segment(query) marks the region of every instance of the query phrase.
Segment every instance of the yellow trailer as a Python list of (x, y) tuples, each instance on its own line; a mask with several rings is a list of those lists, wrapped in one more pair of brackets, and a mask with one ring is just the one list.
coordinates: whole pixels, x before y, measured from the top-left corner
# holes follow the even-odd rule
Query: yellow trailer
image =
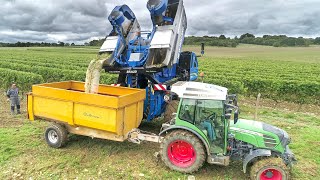
[(59, 135), (66, 139), (66, 132), (70, 133), (117, 141), (123, 141), (127, 139), (130, 132), (139, 126), (143, 118), (143, 110), (144, 100), (146, 96), (145, 90), (111, 86), (103, 85), (99, 86), (98, 94), (89, 94), (84, 92), (84, 83), (71, 81), (61, 82), (36, 85), (32, 86), (32, 92), (28, 94), (27, 102), (28, 118), (32, 121), (39, 119), (55, 122), (47, 130), (45, 135), (47, 142), (50, 146), (57, 147), (62, 146), (64, 142), (60, 142), (56, 139)]

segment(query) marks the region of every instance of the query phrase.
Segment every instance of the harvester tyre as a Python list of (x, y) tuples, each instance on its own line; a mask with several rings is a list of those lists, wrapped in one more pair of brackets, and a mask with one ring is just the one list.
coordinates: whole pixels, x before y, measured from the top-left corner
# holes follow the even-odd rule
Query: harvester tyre
[(160, 155), (162, 160), (166, 166), (173, 170), (183, 173), (192, 173), (198, 171), (203, 165), (206, 159), (206, 155), (204, 147), (202, 143), (199, 138), (192, 133), (184, 130), (174, 130), (165, 136), (160, 145)]
[(252, 166), (250, 172), (250, 178), (253, 180), (267, 179), (278, 180), (282, 179), (283, 180), (288, 180), (290, 179), (290, 175), (288, 167), (286, 166), (281, 158), (277, 158), (271, 157), (272, 158), (267, 158), (256, 161)]
[(169, 122), (172, 118), (175, 118), (171, 115), (174, 113), (177, 113), (178, 108), (179, 104), (179, 101), (177, 100), (174, 100), (170, 101), (167, 105), (164, 116), (164, 120), (165, 122)]
[(45, 132), (45, 139), (47, 143), (50, 147), (56, 148), (60, 148), (64, 146), (66, 144), (67, 140), (68, 133), (66, 129), (63, 125), (55, 123), (51, 123), (47, 128)]

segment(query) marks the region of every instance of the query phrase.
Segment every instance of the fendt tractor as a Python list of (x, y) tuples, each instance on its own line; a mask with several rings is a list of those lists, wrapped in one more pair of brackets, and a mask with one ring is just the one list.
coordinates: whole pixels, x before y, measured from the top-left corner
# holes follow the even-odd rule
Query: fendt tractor
[[(239, 119), (239, 109), (236, 95), (228, 95), (227, 88), (199, 82), (195, 82), (198, 76), (198, 62), (195, 53), (181, 51), (187, 26), (187, 20), (182, 0), (149, 0), (147, 4), (153, 24), (152, 32), (142, 32), (135, 15), (127, 5), (118, 6), (113, 10), (108, 18), (114, 28), (106, 38), (98, 54), (106, 53), (112, 56), (102, 65), (106, 72), (119, 74), (117, 83), (113, 85), (99, 85), (97, 94), (85, 93), (84, 83), (72, 81), (42, 84), (32, 86), (32, 92), (28, 94), (28, 116), (30, 120), (40, 119), (52, 122), (45, 132), (45, 138), (48, 145), (54, 148), (59, 148), (65, 145), (69, 133), (122, 142), (127, 140), (134, 143), (149, 142), (160, 143), (159, 155), (166, 166), (173, 170), (185, 173), (192, 173), (198, 171), (205, 162), (217, 165), (228, 166), (231, 161), (242, 161), (244, 174), (249, 171), (252, 179), (264, 179), (284, 180), (289, 179), (289, 170), (296, 159), (289, 148), (290, 138), (284, 130), (262, 122)], [(143, 119), (148, 122), (162, 116), (166, 117), (158, 134), (149, 133), (138, 129)]]

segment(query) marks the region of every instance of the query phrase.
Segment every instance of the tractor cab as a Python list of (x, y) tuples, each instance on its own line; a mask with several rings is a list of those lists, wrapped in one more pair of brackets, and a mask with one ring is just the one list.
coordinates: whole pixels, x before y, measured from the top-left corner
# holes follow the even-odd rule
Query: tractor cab
[(229, 124), (228, 121), (231, 117), (231, 113), (233, 109), (237, 109), (237, 106), (228, 103), (233, 103), (233, 99), (232, 101), (227, 94), (227, 89), (223, 87), (214, 85), (196, 82), (177, 82), (172, 88), (172, 92), (176, 93), (180, 98), (180, 103), (175, 121), (175, 125), (179, 125), (183, 126), (187, 125), (191, 128), (195, 130), (205, 139), (206, 139), (209, 145), (210, 153), (215, 154), (225, 154), (226, 150), (228, 127)]
[(211, 152), (216, 153), (223, 153), (224, 143), (224, 138), (225, 126), (223, 114), (223, 102), (219, 100), (208, 100), (190, 99), (182, 99), (178, 116), (178, 121), (185, 121), (190, 123), (197, 127), (206, 136), (209, 141), (209, 144), (211, 144)]

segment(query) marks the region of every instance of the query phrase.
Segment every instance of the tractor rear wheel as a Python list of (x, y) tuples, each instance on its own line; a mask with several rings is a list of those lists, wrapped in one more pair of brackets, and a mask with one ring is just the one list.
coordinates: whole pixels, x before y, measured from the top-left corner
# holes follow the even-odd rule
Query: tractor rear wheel
[(165, 165), (171, 169), (179, 172), (186, 173), (192, 173), (199, 170), (203, 165), (205, 161), (206, 157), (205, 150), (203, 145), (199, 138), (193, 134), (187, 131), (181, 130), (175, 130), (166, 135), (161, 143), (160, 148), (160, 152), (161, 158)]
[(67, 140), (67, 133), (68, 133), (66, 129), (63, 125), (55, 123), (51, 123), (47, 128), (45, 132), (45, 139), (48, 145), (54, 148), (59, 148), (63, 147), (66, 144)]
[(264, 158), (266, 159), (259, 160), (255, 162), (251, 168), (250, 172), (250, 176), (252, 180), (286, 180), (290, 179), (289, 174), (290, 176), (287, 166), (286, 166), (281, 158)]
[(167, 104), (167, 105), (164, 116), (164, 120), (165, 122), (169, 122), (173, 117), (172, 115), (173, 113), (177, 113), (177, 110), (179, 105), (179, 101), (177, 100), (173, 100), (171, 101)]

